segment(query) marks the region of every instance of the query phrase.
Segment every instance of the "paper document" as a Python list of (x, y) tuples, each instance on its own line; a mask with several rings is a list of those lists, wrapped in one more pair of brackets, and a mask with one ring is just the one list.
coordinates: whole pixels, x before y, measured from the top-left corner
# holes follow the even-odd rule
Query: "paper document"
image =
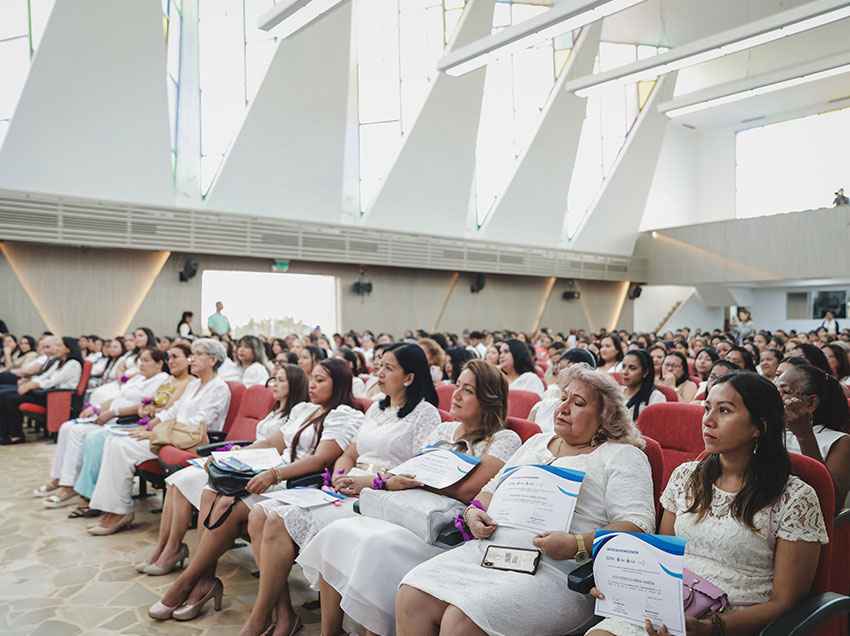
[(340, 494), (327, 492), (317, 488), (295, 488), (270, 491), (262, 494), (265, 497), (303, 508), (312, 508), (330, 504), (346, 499), (346, 497)]
[(105, 426), (105, 427), (108, 432), (113, 435), (122, 436), (127, 436), (131, 430), (135, 430), (139, 428), (137, 424), (129, 425), (109, 424)]
[(535, 464), (515, 467), (505, 470), (488, 508), (487, 512), (497, 525), (528, 530), (537, 534), (554, 531), (569, 531), (578, 496), (585, 474), (580, 471), (557, 467), (550, 465)]
[(434, 447), (426, 447), (422, 452), (392, 469), (391, 473), (397, 475), (408, 475), (427, 486), (438, 490), (446, 488), (458, 482), (467, 476), (481, 461), (477, 458), (450, 449)]
[(90, 415), (92, 416), (84, 417), (80, 417), (76, 419), (77, 424), (78, 423), (92, 423), (96, 422), (98, 416), (96, 415)]
[[(256, 472), (260, 472), (266, 470), (279, 466), (283, 463), (281, 455), (273, 448), (264, 448), (262, 449), (238, 449), (230, 451), (213, 451), (210, 456), (226, 467), (228, 459), (235, 459)], [(188, 461), (190, 464), (204, 468), (211, 457), (199, 457)], [(231, 468), (241, 468), (237, 465)]]
[(598, 530), (593, 545), (595, 586), (606, 598), (596, 601), (595, 615), (606, 617), (615, 617), (641, 627), (648, 618), (657, 629), (663, 624), (672, 636), (685, 636), (685, 619), (683, 605), (683, 560), (686, 541), (680, 537)]

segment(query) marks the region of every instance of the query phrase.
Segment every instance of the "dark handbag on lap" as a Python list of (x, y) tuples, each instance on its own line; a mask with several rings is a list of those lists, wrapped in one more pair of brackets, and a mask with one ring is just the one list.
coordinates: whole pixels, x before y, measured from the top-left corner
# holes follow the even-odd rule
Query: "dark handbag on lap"
[(229, 497), (233, 500), (218, 520), (210, 525), (210, 518), (215, 505), (211, 506), (210, 511), (203, 523), (204, 527), (210, 530), (214, 530), (224, 523), (239, 500), (249, 494), (246, 489), (247, 485), (251, 480), (258, 473), (247, 465), (232, 459), (221, 461), (210, 459), (207, 463), (205, 469), (208, 475), (208, 486), (216, 492), (216, 501), (221, 497)]

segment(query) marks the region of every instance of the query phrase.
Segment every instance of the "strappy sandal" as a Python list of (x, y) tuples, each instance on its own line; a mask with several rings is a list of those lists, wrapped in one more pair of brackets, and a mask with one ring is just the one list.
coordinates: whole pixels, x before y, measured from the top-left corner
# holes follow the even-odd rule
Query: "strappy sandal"
[(46, 497), (51, 493), (60, 488), (59, 485), (44, 484), (38, 488), (33, 491), (32, 495), (37, 498), (41, 498)]
[(61, 497), (58, 495), (50, 495), (44, 499), (44, 507), (51, 509), (56, 509), (72, 505), (79, 495), (75, 492), (71, 492), (73, 493), (65, 497)]
[(90, 518), (99, 517), (102, 513), (102, 511), (92, 509), (88, 506), (79, 506), (72, 511), (68, 516), (68, 518)]

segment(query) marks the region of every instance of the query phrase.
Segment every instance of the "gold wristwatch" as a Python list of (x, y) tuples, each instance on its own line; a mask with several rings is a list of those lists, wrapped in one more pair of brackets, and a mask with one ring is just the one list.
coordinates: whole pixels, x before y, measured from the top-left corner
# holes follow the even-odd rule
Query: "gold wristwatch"
[(577, 545), (577, 550), (575, 556), (575, 561), (580, 563), (589, 559), (589, 555), (586, 549), (584, 538), (582, 534), (574, 534), (573, 536), (575, 537)]

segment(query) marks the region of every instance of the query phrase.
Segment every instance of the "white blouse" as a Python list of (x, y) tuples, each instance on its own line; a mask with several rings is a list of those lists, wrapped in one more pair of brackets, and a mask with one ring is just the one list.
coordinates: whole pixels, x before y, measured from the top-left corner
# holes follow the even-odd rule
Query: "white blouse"
[(537, 424), (543, 432), (553, 433), (554, 429), (554, 424), (555, 414), (562, 401), (560, 397), (560, 390), (557, 398), (546, 398), (537, 403), (533, 406), (529, 415), (529, 420)]
[(398, 408), (390, 406), (382, 411), (378, 402), (373, 403), (366, 413), (365, 420), (357, 435), (356, 441), (358, 456), (357, 463), (377, 466), (383, 468), (390, 468), (398, 465), (416, 455), (425, 445), (430, 435), (440, 423), (440, 417), (438, 409), (423, 399), (412, 411), (403, 418), (398, 417)]
[[(827, 428), (823, 426), (816, 426), (813, 430), (822, 458), (825, 462), (833, 445), (842, 438), (848, 435), (842, 432)], [(795, 435), (790, 431), (785, 430), (785, 435), (786, 447), (789, 452), (801, 453), (800, 445)]]
[(451, 421), (440, 423), (433, 431), (427, 440), (425, 445), (430, 445), (448, 442), (452, 444), (461, 444), (465, 447), (463, 451), (474, 457), (481, 457), (486, 454), (505, 462), (521, 447), (521, 441), (519, 437), (514, 431), (507, 429), (498, 430), (490, 438), (478, 441), (471, 446), (464, 440), (457, 439), (456, 435), (461, 423), (456, 421)]
[[(343, 452), (352, 441), (361, 427), (364, 417), (360, 411), (344, 405), (340, 405), (327, 414), (323, 423), (321, 441), (335, 441)], [(284, 463), (290, 463), (291, 451), (292, 444), (296, 434), (320, 409), (320, 405), (308, 402), (296, 405), (291, 411), (288, 420), (283, 422), (280, 429), (283, 435), (286, 448), (283, 453)], [(296, 459), (313, 453), (316, 442), (315, 436), (316, 432), (315, 427), (308, 426), (299, 437), (295, 455)]]
[(243, 369), (230, 358), (226, 358), (217, 371), (217, 376), (226, 382), (242, 382)]
[(509, 389), (514, 390), (521, 390), (530, 391), (535, 393), (542, 397), (546, 389), (541, 379), (533, 372), (525, 372), (509, 384)]
[(135, 375), (120, 387), (118, 396), (114, 398), (109, 408), (113, 412), (133, 406), (139, 406), (144, 398), (148, 398), (152, 399), (161, 385), (172, 376), (164, 372), (160, 372), (150, 378), (146, 378), (141, 374)]
[(257, 441), (264, 441), (268, 439), (273, 435), (283, 429), (289, 419), (288, 415), (284, 416), (278, 411), (271, 411), (257, 423), (255, 436)]
[(264, 385), (269, 378), (269, 373), (266, 367), (261, 362), (255, 362), (242, 370), (241, 381), (246, 388), (256, 385)]
[(177, 402), (170, 407), (159, 413), (158, 419), (163, 422), (173, 420), (196, 427), (206, 425), (208, 431), (221, 431), (224, 427), (231, 397), (230, 390), (225, 381), (216, 376), (204, 385), (196, 378), (192, 379)]
[(352, 379), (352, 392), (353, 396), (357, 398), (361, 398), (366, 396), (366, 386), (362, 379), (358, 377), (354, 376)]
[(54, 364), (45, 372), (33, 378), (33, 382), (43, 389), (73, 390), (77, 388), (82, 372), (82, 368), (78, 360), (66, 360), (65, 364), (60, 367), (61, 362), (58, 361)]

